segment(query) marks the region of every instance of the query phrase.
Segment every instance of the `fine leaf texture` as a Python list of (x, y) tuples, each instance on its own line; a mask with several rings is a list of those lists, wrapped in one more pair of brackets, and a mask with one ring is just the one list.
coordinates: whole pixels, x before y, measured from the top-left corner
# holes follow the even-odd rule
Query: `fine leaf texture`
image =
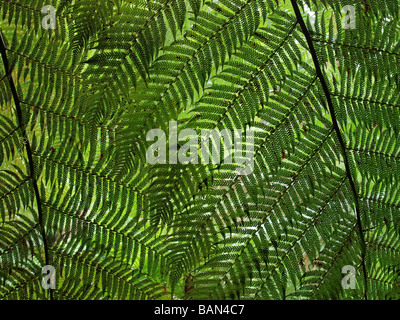
[[(400, 293), (400, 7), (397, 0), (107, 0), (4, 0), (0, 1), (0, 299), (355, 299), (399, 299)], [(238, 174), (237, 163), (150, 163), (145, 155), (153, 142), (147, 139), (149, 130), (160, 129), (167, 133), (175, 122), (178, 130), (190, 129), (199, 134), (203, 130), (252, 130), (255, 138), (249, 142), (254, 169), (248, 174)], [(55, 267), (55, 289), (48, 289), (42, 284), (44, 266)], [(42, 27), (48, 13), (41, 9), (49, 5), (55, 8), (55, 29)], [(344, 281), (346, 267), (353, 268), (355, 285), (349, 289)], [(179, 149), (185, 140), (166, 142), (169, 152)], [(349, 8), (354, 8), (355, 15), (348, 18)], [(247, 157), (241, 169), (251, 166)], [(354, 28), (345, 26), (354, 18)]]

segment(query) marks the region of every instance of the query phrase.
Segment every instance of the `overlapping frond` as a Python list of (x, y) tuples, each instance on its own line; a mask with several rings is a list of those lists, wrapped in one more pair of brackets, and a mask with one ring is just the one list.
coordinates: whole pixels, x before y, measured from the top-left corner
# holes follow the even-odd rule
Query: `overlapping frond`
[[(209, 1), (193, 0), (116, 0), (104, 1), (82, 0), (3, 0), (0, 5), (1, 27), (0, 110), (0, 299), (12, 299), (308, 299), (398, 299), (400, 278), (400, 216), (399, 161), (400, 51), (399, 6), (396, 0), (379, 1), (313, 0), (292, 1), (230, 0)], [(199, 161), (195, 163), (169, 162), (169, 155), (179, 151), (188, 139), (169, 140), (168, 132), (175, 123), (178, 131), (191, 129), (199, 143), (202, 130), (253, 132), (253, 139), (242, 138), (242, 146), (251, 151), (235, 154), (233, 163), (224, 162), (230, 150), (219, 150), (220, 163)], [(166, 132), (166, 163), (149, 164), (147, 134), (152, 128)], [(56, 29), (45, 29), (41, 26), (46, 4), (56, 7)], [(42, 269), (47, 264), (56, 269), (56, 289), (43, 288)], [(355, 29), (344, 27), (345, 8), (355, 8)], [(343, 268), (354, 271), (355, 288), (345, 287)], [(210, 151), (223, 140), (218, 134), (212, 137)], [(224, 139), (233, 144), (233, 136)]]

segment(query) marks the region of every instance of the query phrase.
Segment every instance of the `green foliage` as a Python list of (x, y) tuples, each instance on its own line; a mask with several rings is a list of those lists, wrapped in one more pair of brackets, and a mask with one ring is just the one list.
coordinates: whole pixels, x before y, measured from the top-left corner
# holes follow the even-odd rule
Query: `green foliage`
[[(400, 35), (398, 1), (303, 0), (299, 1), (229, 0), (210, 1), (194, 0), (3, 0), (0, 4), (1, 27), (0, 104), (0, 299), (387, 299), (400, 298)], [(168, 132), (169, 121), (178, 121), (178, 129), (254, 129), (254, 172), (238, 176), (235, 164), (149, 164), (146, 160), (147, 132), (155, 127)], [(48, 291), (41, 287), (43, 265), (55, 266), (57, 289)], [(42, 29), (42, 7), (50, 4), (56, 8), (56, 29)], [(356, 269), (356, 289), (342, 288), (342, 267), (350, 265)], [(344, 5), (355, 5), (356, 29), (343, 29)]]

